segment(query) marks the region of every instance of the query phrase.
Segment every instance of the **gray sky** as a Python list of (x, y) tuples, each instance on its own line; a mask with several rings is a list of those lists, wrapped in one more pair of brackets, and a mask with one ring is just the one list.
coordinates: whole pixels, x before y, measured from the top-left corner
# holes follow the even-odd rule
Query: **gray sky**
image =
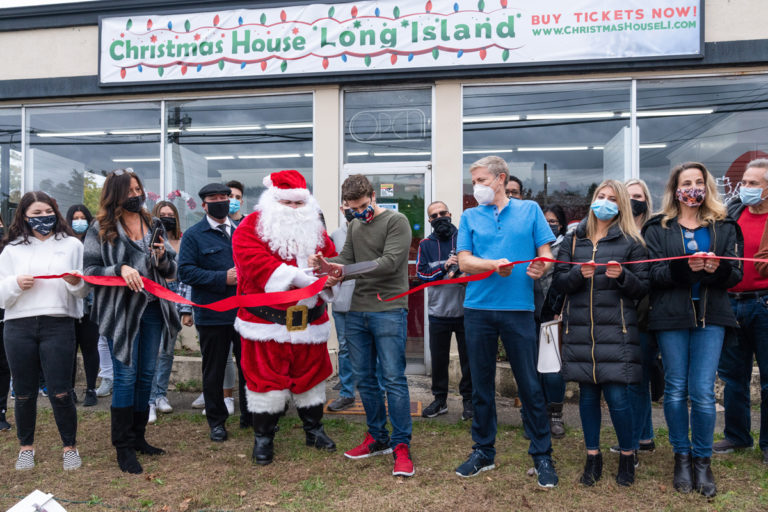
[(69, 0), (0, 0), (0, 9), (5, 8), (19, 7), (39, 5), (59, 4), (66, 3), (82, 3), (86, 1), (94, 1), (92, 0), (81, 0), (77, 1)]

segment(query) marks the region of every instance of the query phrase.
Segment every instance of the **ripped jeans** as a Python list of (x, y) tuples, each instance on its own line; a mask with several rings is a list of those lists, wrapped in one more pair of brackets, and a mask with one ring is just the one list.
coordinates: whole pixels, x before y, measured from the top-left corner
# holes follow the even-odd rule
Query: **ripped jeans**
[(4, 342), (12, 376), (15, 395), (15, 415), (17, 434), (21, 446), (33, 445), (36, 422), (39, 374), (41, 368), (48, 388), (48, 394), (63, 446), (76, 446), (77, 416), (76, 409), (70, 393), (72, 389), (72, 370), (75, 353), (75, 327), (73, 318), (65, 317), (37, 316), (8, 320), (4, 322)]

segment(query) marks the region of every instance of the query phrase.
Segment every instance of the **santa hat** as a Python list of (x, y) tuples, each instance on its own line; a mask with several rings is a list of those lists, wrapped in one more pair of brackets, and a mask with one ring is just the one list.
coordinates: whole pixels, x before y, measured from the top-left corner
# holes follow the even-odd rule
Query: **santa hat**
[(263, 179), (263, 184), (272, 194), (277, 200), (300, 201), (308, 201), (310, 194), (306, 184), (305, 178), (296, 170), (284, 170), (272, 173)]

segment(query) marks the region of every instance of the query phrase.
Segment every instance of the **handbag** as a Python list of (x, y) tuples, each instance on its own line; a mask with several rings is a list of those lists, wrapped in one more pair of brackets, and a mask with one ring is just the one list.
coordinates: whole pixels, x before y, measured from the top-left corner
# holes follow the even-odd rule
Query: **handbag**
[(537, 370), (540, 373), (556, 373), (560, 372), (562, 364), (560, 350), (561, 324), (562, 320), (553, 320), (541, 324), (539, 338), (539, 348)]

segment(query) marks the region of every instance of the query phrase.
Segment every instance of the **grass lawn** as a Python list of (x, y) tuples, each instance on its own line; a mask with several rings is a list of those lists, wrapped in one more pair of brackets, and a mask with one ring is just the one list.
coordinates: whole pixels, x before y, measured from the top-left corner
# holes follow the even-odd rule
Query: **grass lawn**
[(138, 510), (169, 511), (278, 510), (431, 511), (446, 512), (498, 510), (563, 511), (568, 510), (601, 511), (671, 510), (768, 511), (768, 466), (762, 465), (758, 450), (713, 458), (719, 493), (710, 503), (698, 494), (680, 495), (671, 486), (673, 458), (664, 430), (659, 432), (656, 453), (642, 455), (635, 485), (628, 489), (617, 487), (614, 478), (619, 456), (607, 451), (616, 438), (609, 427), (603, 431), (604, 476), (595, 488), (586, 488), (577, 483), (585, 459), (581, 431), (570, 429), (566, 438), (554, 442), (554, 458), (560, 478), (559, 488), (541, 491), (527, 471), (532, 465), (521, 428), (499, 425), (497, 469), (467, 480), (455, 476), (454, 469), (470, 452), (469, 424), (417, 419), (414, 423), (412, 450), (417, 475), (409, 479), (393, 477), (391, 455), (355, 461), (345, 459), (341, 453), (359, 443), (366, 433), (363, 419), (325, 419), (326, 429), (339, 446), (339, 452), (330, 455), (305, 446), (300, 422), (293, 412), (281, 420), (276, 439), (276, 459), (272, 465), (263, 467), (251, 465), (252, 432), (238, 430), (237, 417), (229, 419), (230, 441), (217, 444), (208, 441), (208, 428), (202, 415), (181, 413), (161, 416), (156, 425), (149, 427), (148, 441), (169, 451), (162, 457), (139, 456), (146, 473), (137, 476), (120, 473), (110, 441), (109, 413), (80, 410), (78, 441), (84, 464), (80, 470), (65, 473), (61, 468), (60, 443), (50, 409), (38, 412), (36, 468), (23, 473), (13, 470), (18, 447), (14, 431), (0, 434), (0, 509), (5, 510), (36, 488), (54, 494), (67, 510)]

